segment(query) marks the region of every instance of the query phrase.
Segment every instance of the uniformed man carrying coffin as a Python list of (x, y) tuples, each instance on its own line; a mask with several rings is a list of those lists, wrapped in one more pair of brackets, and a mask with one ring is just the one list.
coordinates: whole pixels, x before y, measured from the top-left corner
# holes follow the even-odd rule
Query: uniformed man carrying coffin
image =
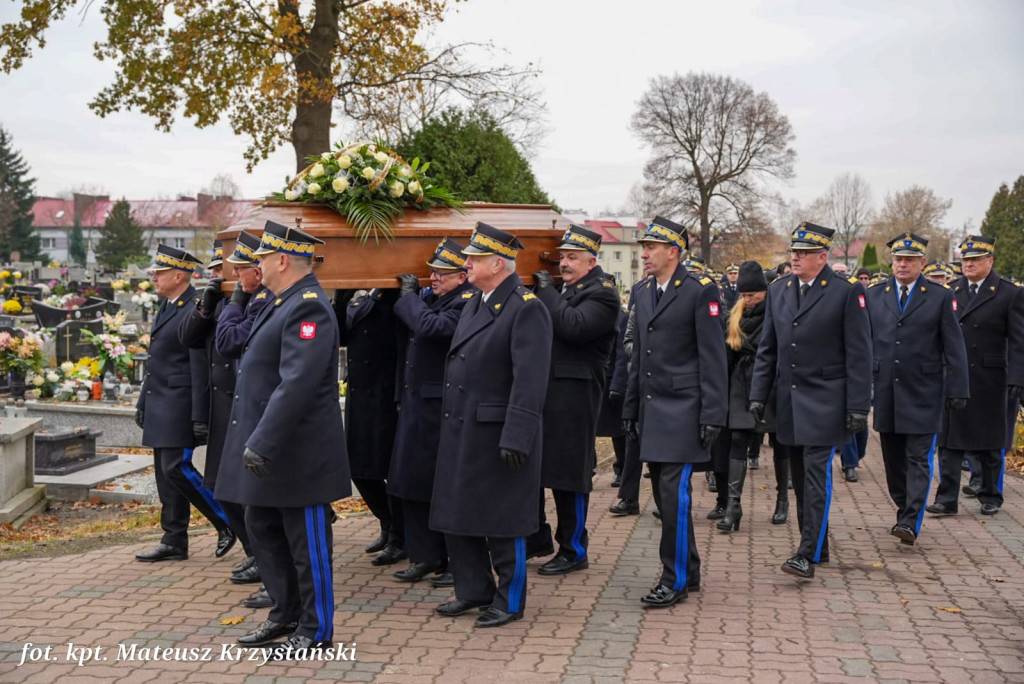
[[(572, 224), (565, 232), (559, 247), (560, 269), (564, 283), (560, 290), (554, 286), (552, 276), (546, 270), (534, 273), (537, 295), (550, 312), (553, 331), (550, 374), (544, 406), (543, 454), (541, 485), (552, 490), (557, 512), (557, 527), (554, 536), (559, 548), (555, 556), (537, 569), (540, 575), (559, 575), (587, 568), (589, 564), (586, 522), (593, 473), (596, 463), (595, 439), (608, 359), (615, 340), (620, 301), (617, 289), (596, 262), (601, 243), (601, 235)], [(548, 539), (531, 541), (534, 548), (551, 546), (550, 527), (543, 526)]]
[(828, 559), (827, 532), (832, 489), (832, 462), (837, 446), (848, 442), (850, 435), (866, 428), (871, 398), (871, 342), (865, 290), (857, 279), (836, 276), (826, 263), (835, 230), (804, 221), (791, 234), (792, 273), (773, 282), (768, 288), (766, 315), (756, 360), (750, 395), (751, 410), (759, 421), (772, 387), (776, 386), (777, 441), (791, 447), (791, 464), (801, 538), (797, 552), (782, 565), (783, 572), (807, 579), (814, 576), (814, 565)]
[[(463, 309), (474, 289), (467, 281), (462, 245), (450, 238), (443, 238), (429, 261), (431, 287), (420, 291), (418, 278), (411, 273), (397, 276), (401, 285), (400, 296), (394, 307), (403, 335), (399, 342), (399, 361), (400, 375), (398, 425), (387, 481), (388, 495), (400, 499), (406, 533), (406, 543), (411, 564), (408, 568), (395, 572), (394, 576), (401, 581), (416, 582), (433, 573), (444, 573), (449, 561), (444, 535), (429, 528), (430, 506), (441, 428), (445, 360)], [(433, 578), (436, 586), (442, 578)]]
[(136, 555), (137, 560), (148, 562), (186, 559), (188, 555), (188, 529), (191, 503), (207, 517), (219, 532), (215, 555), (220, 558), (230, 550), (236, 538), (212, 492), (203, 485), (201, 476), (191, 463), (192, 450), (208, 437), (209, 397), (207, 392), (209, 373), (205, 352), (201, 349), (188, 349), (178, 338), (178, 323), (193, 304), (195, 290), (191, 283), (193, 274), (201, 262), (188, 252), (160, 244), (151, 270), (156, 293), (166, 299), (159, 309), (151, 329), (150, 360), (136, 407), (136, 422), (143, 431), (142, 444), (154, 449), (155, 475), (161, 507), (161, 523), (164, 533), (160, 543), (154, 550)]
[(710, 460), (709, 448), (727, 423), (728, 383), (726, 350), (721, 323), (722, 308), (719, 288), (709, 277), (688, 273), (679, 258), (689, 245), (684, 227), (657, 216), (639, 241), (646, 272), (652, 274), (636, 292), (636, 337), (623, 412), (628, 434), (639, 436), (640, 460), (648, 462), (662, 520), (660, 552), (663, 568), (659, 584), (641, 601), (648, 607), (668, 607), (684, 599), (699, 580), (700, 564), (692, 525), (691, 476), (695, 464)]
[(1016, 414), (1008, 411), (1008, 401), (1017, 402), (1024, 394), (1024, 290), (993, 270), (995, 238), (969, 235), (960, 246), (963, 276), (952, 283), (960, 325), (967, 351), (970, 397), (964, 410), (946, 412), (939, 438), (940, 454), (940, 482), (934, 503), (926, 510), (937, 515), (957, 514), (960, 482), (960, 463), (969, 451), (979, 461), (982, 483), (977, 494), (982, 514), (993, 515), (999, 511), (1003, 501), (1002, 485), (1005, 467), (1004, 459), (1009, 420)]
[[(479, 627), (495, 627), (522, 618), (526, 597), (526, 536), (537, 530), (540, 487), (543, 405), (548, 383), (552, 338), (551, 320), (546, 307), (524, 287), (515, 270), (515, 258), (522, 246), (516, 236), (479, 222), (464, 253), (470, 282), (480, 290), (466, 304), (447, 356), (441, 434), (431, 505), (430, 527), (444, 533), (455, 581), (455, 599), (437, 606), (436, 612), (449, 618), (476, 608), (487, 608), (474, 624)], [(496, 588), (491, 566), (498, 572)]]
[(315, 246), (323, 242), (301, 231), (267, 221), (259, 250), (264, 283), (276, 296), (255, 321), (242, 354), (217, 491), (220, 497), (246, 506), (246, 525), (254, 544), (262, 577), (275, 606), (262, 626), (238, 640), (245, 646), (260, 646), (289, 635), (288, 640), (274, 649), (272, 659), (302, 657), (304, 652), (332, 647), (334, 609), (330, 502), (351, 495), (343, 422), (338, 397), (339, 336), (335, 314), (311, 269)]
[(890, 532), (905, 544), (913, 545), (919, 535), (932, 476), (932, 463), (944, 404), (951, 409), (963, 409), (969, 394), (967, 357), (962, 334), (957, 321), (952, 291), (944, 284), (931, 284), (923, 275), (928, 240), (912, 233), (906, 233), (890, 241), (894, 278), (867, 290), (872, 335), (874, 428), (879, 434), (889, 493), (898, 509), (896, 523)]

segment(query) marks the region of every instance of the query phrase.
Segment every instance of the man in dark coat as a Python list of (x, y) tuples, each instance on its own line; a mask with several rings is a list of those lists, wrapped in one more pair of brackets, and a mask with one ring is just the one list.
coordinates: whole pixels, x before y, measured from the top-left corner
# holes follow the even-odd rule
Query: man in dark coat
[(161, 506), (161, 525), (164, 531), (161, 542), (153, 551), (135, 555), (138, 560), (148, 562), (186, 559), (188, 554), (188, 529), (191, 503), (207, 517), (218, 531), (218, 541), (215, 555), (219, 558), (229, 551), (236, 538), (223, 511), (191, 462), (193, 448), (204, 442), (208, 434), (209, 408), (207, 359), (202, 349), (190, 349), (180, 342), (177, 332), (181, 318), (187, 315), (186, 304), (191, 306), (196, 293), (190, 281), (200, 262), (188, 252), (160, 244), (152, 269), (156, 293), (165, 298), (151, 328), (150, 360), (136, 407), (136, 422), (143, 430), (142, 444), (154, 449), (154, 469)]
[(403, 519), (399, 500), (388, 494), (386, 480), (393, 451), (397, 425), (396, 391), (398, 343), (398, 330), (394, 307), (400, 290), (374, 288), (357, 296), (354, 290), (340, 290), (335, 294), (334, 305), (338, 318), (342, 346), (346, 347), (346, 380), (345, 423), (347, 431), (349, 461), (354, 485), (382, 527), (379, 537), (365, 548), (366, 553), (380, 553), (371, 561), (373, 565), (391, 565), (407, 557)]
[[(608, 508), (615, 516), (639, 515), (639, 494), (643, 468), (640, 458), (640, 451), (637, 435), (627, 433), (618, 495), (620, 500)], [(623, 360), (623, 367), (621, 371), (616, 371), (624, 376), (621, 382), (623, 394), (623, 401), (628, 382), (629, 371), (633, 362), (636, 333), (636, 304), (638, 293), (646, 284), (646, 280), (641, 280), (631, 288), (621, 339), (620, 354)], [(654, 491), (656, 502), (657, 492)]]
[(776, 438), (781, 444), (801, 448), (789, 450), (802, 539), (796, 553), (782, 565), (782, 571), (804, 578), (814, 577), (814, 565), (827, 559), (827, 528), (832, 489), (832, 463), (836, 448), (866, 426), (871, 394), (871, 342), (865, 290), (856, 278), (838, 278), (826, 264), (835, 230), (806, 222), (799, 225), (791, 234), (792, 273), (773, 282), (768, 289), (765, 323), (756, 359), (750, 397), (752, 412), (760, 418), (773, 386), (776, 390)]
[[(544, 406), (541, 486), (552, 490), (557, 512), (556, 540), (559, 552), (537, 570), (540, 575), (560, 575), (589, 567), (586, 521), (596, 457), (595, 444), (597, 420), (604, 391), (606, 366), (615, 339), (620, 300), (614, 284), (597, 264), (601, 236), (581, 226), (571, 225), (564, 233), (559, 249), (560, 269), (564, 283), (560, 290), (554, 286), (552, 276), (546, 270), (534, 273), (537, 296), (549, 311), (553, 330), (551, 369)], [(542, 540), (531, 539), (533, 548), (551, 547), (550, 526), (543, 523), (540, 530), (548, 536)]]
[(963, 409), (969, 394), (967, 356), (954, 305), (953, 293), (946, 285), (930, 283), (923, 275), (928, 240), (912, 233), (907, 233), (888, 242), (893, 260), (894, 278), (868, 290), (868, 309), (871, 325), (874, 378), (874, 428), (879, 434), (889, 493), (898, 508), (896, 523), (890, 532), (904, 543), (913, 545), (919, 535), (932, 476), (932, 462), (944, 405), (952, 409)]
[(625, 330), (628, 320), (628, 310), (621, 305), (618, 317), (618, 334), (611, 351), (605, 373), (606, 383), (606, 390), (603, 396), (597, 422), (597, 437), (611, 437), (615, 458), (613, 465), (613, 477), (611, 487), (618, 488), (622, 485), (622, 475), (626, 454), (626, 439), (621, 420), (622, 406), (627, 384), (626, 359), (623, 349)]
[(710, 460), (709, 449), (727, 422), (728, 384), (726, 350), (720, 320), (722, 314), (719, 288), (710, 278), (689, 273), (678, 261), (688, 246), (685, 228), (671, 221), (657, 216), (640, 240), (645, 271), (651, 274), (636, 294), (636, 339), (623, 412), (630, 433), (639, 437), (640, 460), (648, 462), (662, 517), (660, 553), (663, 566), (660, 582), (642, 601), (648, 607), (668, 607), (686, 598), (701, 569), (692, 525), (691, 476), (695, 465)]
[[(218, 353), (215, 344), (215, 333), (218, 319), (227, 301), (221, 292), (223, 256), (221, 241), (215, 240), (213, 259), (208, 266), (212, 276), (206, 288), (190, 304), (186, 304), (178, 329), (179, 341), (189, 349), (204, 349), (209, 366), (208, 382), (206, 388), (209, 414), (203, 422), (208, 425), (203, 486), (212, 492), (215, 488), (234, 391), (236, 371), (233, 363)], [(258, 569), (253, 570), (254, 563), (247, 560), (254, 557), (244, 523), (244, 508), (230, 502), (219, 502), (233, 533), (241, 542), (246, 555), (246, 561), (232, 569), (232, 582), (243, 583), (259, 580)]]
[(263, 580), (275, 605), (261, 627), (238, 639), (245, 646), (260, 646), (290, 635), (286, 642), (276, 647), (270, 657), (278, 661), (332, 646), (334, 612), (330, 502), (351, 495), (342, 417), (338, 399), (339, 338), (336, 317), (311, 268), (316, 245), (323, 242), (301, 231), (267, 221), (259, 250), (264, 284), (277, 295), (256, 320), (242, 354), (217, 491), (219, 498), (246, 505), (246, 525), (254, 544)]
[[(481, 291), (468, 300), (454, 336), (446, 362), (441, 435), (431, 506), (430, 527), (444, 533), (455, 581), (456, 599), (437, 606), (436, 612), (449, 618), (478, 607), (487, 609), (474, 623), (479, 627), (495, 627), (522, 618), (526, 597), (526, 536), (538, 530), (542, 436), (542, 414), (549, 374), (552, 330), (548, 309), (524, 286), (515, 271), (515, 258), (522, 245), (515, 236), (479, 222), (465, 251), (470, 282)], [(496, 588), (491, 566), (497, 571), (498, 583)]]
[(429, 528), (430, 507), (441, 428), (445, 360), (464, 306), (473, 293), (473, 288), (467, 281), (463, 246), (450, 238), (443, 238), (429, 262), (431, 287), (419, 291), (419, 278), (410, 273), (397, 276), (402, 288), (394, 309), (405, 333), (399, 345), (399, 366), (402, 372), (399, 394), (398, 426), (387, 482), (389, 495), (400, 500), (406, 531), (406, 543), (411, 564), (408, 568), (395, 572), (394, 576), (401, 581), (416, 582), (433, 573), (443, 573), (448, 565), (448, 556), (444, 535)]
[(966, 452), (971, 452), (979, 461), (982, 481), (978, 495), (982, 514), (992, 515), (998, 512), (1003, 502), (1002, 484), (1005, 467), (1005, 451), (1009, 417), (1008, 400), (1018, 401), (1024, 393), (1024, 290), (993, 270), (995, 238), (969, 235), (960, 246), (963, 276), (952, 283), (958, 316), (967, 351), (970, 397), (963, 410), (945, 413), (940, 435), (940, 482), (934, 503), (926, 510), (937, 515), (957, 514), (960, 482), (960, 465)]
[(739, 298), (739, 292), (737, 288), (737, 283), (739, 275), (739, 264), (731, 263), (726, 267), (725, 274), (725, 279), (721, 286), (722, 296), (725, 303), (725, 314), (729, 313)]

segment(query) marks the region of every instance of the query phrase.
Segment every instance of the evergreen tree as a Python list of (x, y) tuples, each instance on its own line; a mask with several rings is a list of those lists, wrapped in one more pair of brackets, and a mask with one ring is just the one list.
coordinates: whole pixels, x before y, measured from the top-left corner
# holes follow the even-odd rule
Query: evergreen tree
[(87, 262), (87, 249), (81, 225), (80, 220), (76, 217), (69, 235), (69, 257), (72, 262), (81, 266), (85, 266)]
[(143, 238), (144, 228), (132, 217), (129, 203), (124, 199), (114, 204), (102, 228), (98, 229), (99, 237), (95, 247), (95, 254), (97, 262), (109, 270), (116, 271), (124, 268), (129, 264), (137, 261), (146, 255), (146, 246)]
[(996, 268), (1000, 274), (1019, 279), (1024, 278), (1024, 176), (1019, 176), (1010, 189), (1004, 182), (994, 196), (981, 226), (981, 235), (996, 238)]
[(32, 209), (35, 201), (34, 180), (28, 177), (28, 167), (20, 153), (13, 149), (11, 139), (6, 130), (0, 127), (0, 260), (10, 261), (12, 252), (17, 252), (21, 261), (46, 260), (48, 257), (40, 252), (40, 239), (33, 227)]
[(861, 259), (861, 266), (876, 271), (878, 266), (878, 260), (876, 247), (871, 243), (867, 243), (864, 248)]
[(464, 112), (456, 108), (450, 108), (437, 117), (428, 120), (420, 130), (414, 132), (398, 146), (396, 151), (408, 161), (418, 157), (422, 160), (431, 162), (429, 174), (436, 183), (446, 188), (463, 200), (502, 203), (553, 204), (548, 196), (539, 186), (529, 164), (490, 114), (477, 110)]

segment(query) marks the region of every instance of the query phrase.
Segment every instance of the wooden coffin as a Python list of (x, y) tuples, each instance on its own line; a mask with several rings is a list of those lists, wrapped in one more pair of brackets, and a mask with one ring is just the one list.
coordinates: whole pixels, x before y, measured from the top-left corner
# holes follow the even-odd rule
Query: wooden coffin
[[(429, 285), (429, 270), (426, 264), (442, 237), (451, 237), (466, 245), (477, 222), (483, 222), (516, 235), (524, 246), (517, 257), (517, 271), (525, 283), (532, 284), (532, 272), (547, 270), (558, 276), (558, 244), (570, 221), (546, 205), (523, 205), (466, 203), (464, 214), (444, 207), (424, 211), (408, 210), (394, 223), (394, 240), (360, 242), (344, 218), (329, 208), (316, 205), (281, 202), (265, 202), (247, 218), (216, 236), (222, 240), (225, 258), (233, 252), (235, 238), (241, 230), (260, 235), (267, 219), (292, 227), (300, 218), (302, 230), (325, 241), (325, 245), (317, 247), (317, 255), (324, 258), (314, 271), (324, 289), (345, 288), (397, 287), (396, 275), (404, 273), (413, 273), (420, 277), (422, 285)], [(224, 260), (225, 288), (230, 291), (235, 276), (231, 264)]]

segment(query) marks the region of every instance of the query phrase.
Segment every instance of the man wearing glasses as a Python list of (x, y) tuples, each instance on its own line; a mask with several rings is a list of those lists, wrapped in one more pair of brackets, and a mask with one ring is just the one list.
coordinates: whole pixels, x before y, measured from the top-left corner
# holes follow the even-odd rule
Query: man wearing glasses
[(773, 282), (768, 290), (764, 329), (756, 359), (750, 397), (750, 410), (759, 421), (773, 385), (777, 381), (777, 441), (791, 448), (791, 463), (801, 539), (797, 552), (783, 564), (782, 571), (802, 578), (814, 577), (814, 565), (828, 559), (827, 532), (835, 445), (849, 441), (850, 435), (866, 428), (871, 396), (871, 343), (865, 288), (856, 280), (838, 276), (826, 265), (835, 230), (803, 221), (791, 234), (792, 273)]

